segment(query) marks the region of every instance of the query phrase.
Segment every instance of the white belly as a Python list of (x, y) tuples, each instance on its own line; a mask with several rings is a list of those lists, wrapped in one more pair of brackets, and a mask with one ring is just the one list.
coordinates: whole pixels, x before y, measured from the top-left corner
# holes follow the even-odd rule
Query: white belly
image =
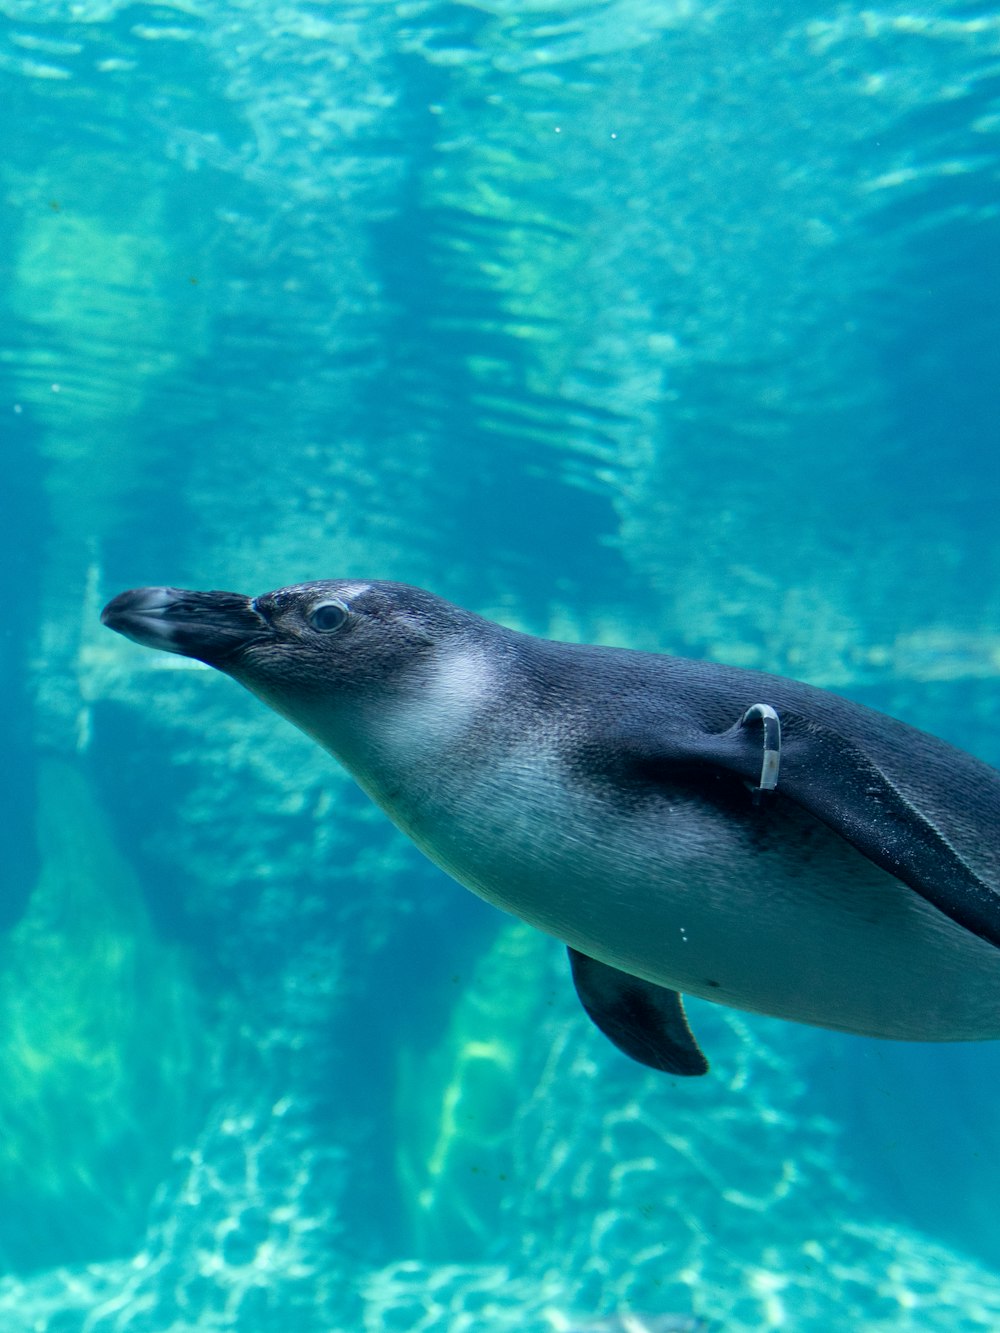
[(604, 963), (667, 987), (747, 1010), (867, 1035), (914, 1040), (974, 1040), (1000, 1037), (1000, 952), (954, 924), (913, 891), (881, 870), (812, 817), (783, 800), (753, 816), (767, 822), (766, 847), (755, 843), (746, 823), (729, 819), (704, 802), (649, 800), (621, 814), (610, 794), (565, 785), (559, 764), (523, 750), (458, 785), (444, 781), (432, 795), (401, 810), (385, 799), (379, 802), (432, 860), (480, 896)]

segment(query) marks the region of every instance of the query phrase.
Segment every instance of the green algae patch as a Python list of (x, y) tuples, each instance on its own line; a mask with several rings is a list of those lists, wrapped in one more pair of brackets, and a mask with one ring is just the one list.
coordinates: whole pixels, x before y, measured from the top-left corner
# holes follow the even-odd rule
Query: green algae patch
[(510, 1128), (538, 1080), (547, 1049), (532, 1041), (552, 984), (550, 940), (521, 923), (505, 927), (476, 966), (453, 1011), (445, 1038), (429, 1053), (406, 1048), (401, 1052), (397, 1110), (398, 1129), (397, 1166), (416, 1257), (424, 1261), (478, 1259), (503, 1228), (501, 1217), (504, 1199), (513, 1190), (516, 1167)]
[[(156, 415), (154, 399), (203, 353), (208, 342), (206, 301), (184, 276), (194, 238), (180, 236), (168, 193), (156, 176), (131, 172), (113, 156), (97, 152), (72, 156), (56, 150), (30, 173), (10, 171), (4, 181), (20, 205), (22, 221), (9, 246), (9, 310), (26, 331), (23, 348), (9, 369), (16, 394), (41, 429), (38, 447), (48, 466), (45, 482), (53, 524), (60, 539), (86, 544), (95, 533), (120, 520), (129, 496), (156, 467), (155, 442), (149, 438), (148, 415)], [(45, 201), (56, 182), (62, 201), (57, 209)]]
[(95, 1259), (135, 1249), (143, 1234), (148, 1204), (187, 1125), (197, 1044), (197, 1008), (193, 986), (181, 953), (156, 938), (136, 876), (117, 847), (105, 816), (82, 773), (63, 761), (48, 760), (40, 768), (37, 827), (43, 867), (25, 913), (0, 946), (0, 1217), (0, 1257), (8, 1266), (25, 1267)]

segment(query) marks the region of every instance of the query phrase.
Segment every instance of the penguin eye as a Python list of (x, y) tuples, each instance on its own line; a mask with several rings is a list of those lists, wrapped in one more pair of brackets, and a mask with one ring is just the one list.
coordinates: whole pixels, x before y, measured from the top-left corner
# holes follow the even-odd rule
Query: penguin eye
[(306, 617), (308, 624), (315, 630), (327, 633), (335, 631), (342, 627), (348, 618), (348, 608), (337, 599), (320, 603), (311, 608)]

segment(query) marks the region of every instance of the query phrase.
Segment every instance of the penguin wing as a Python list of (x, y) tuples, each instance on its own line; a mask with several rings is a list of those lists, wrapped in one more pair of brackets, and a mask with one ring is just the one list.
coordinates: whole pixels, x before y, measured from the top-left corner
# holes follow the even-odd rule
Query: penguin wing
[[(1000, 774), (948, 746), (926, 750), (924, 734), (905, 729), (922, 742), (910, 752), (874, 729), (869, 744), (856, 724), (849, 735), (801, 713), (755, 703), (725, 733), (671, 731), (659, 759), (675, 771), (678, 763), (721, 768), (746, 779), (757, 802), (768, 803), (774, 790), (792, 800), (835, 831), (870, 860), (903, 882), (960, 926), (1000, 949), (1000, 885), (993, 885), (977, 865), (976, 840), (989, 845), (996, 837), (996, 826), (984, 812), (998, 801)], [(780, 737), (769, 723), (774, 716), (780, 720)], [(645, 761), (653, 759), (647, 739), (643, 747)], [(913, 767), (912, 781), (907, 779), (906, 766)]]

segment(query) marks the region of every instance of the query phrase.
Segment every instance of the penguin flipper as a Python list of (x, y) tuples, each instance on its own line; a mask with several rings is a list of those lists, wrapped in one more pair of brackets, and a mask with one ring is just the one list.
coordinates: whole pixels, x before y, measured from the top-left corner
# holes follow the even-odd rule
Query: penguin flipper
[[(858, 736), (848, 736), (803, 714), (780, 710), (780, 730), (768, 729), (767, 722), (777, 711), (760, 703), (745, 711), (735, 725), (723, 733), (691, 733), (681, 741), (671, 735), (662, 758), (675, 766), (678, 760), (723, 768), (746, 780), (756, 804), (769, 801), (774, 791), (793, 801), (827, 825), (874, 863), (903, 882), (957, 924), (1000, 949), (1000, 885), (992, 886), (935, 823), (933, 805), (917, 792), (906, 790), (905, 775), (889, 776), (879, 761), (879, 743), (875, 737), (869, 749)], [(940, 770), (940, 802), (960, 807), (969, 780), (964, 773)], [(994, 828), (985, 824), (980, 832), (983, 839), (995, 837)], [(774, 781), (764, 779), (771, 768)]]
[[(872, 757), (850, 741), (830, 729), (814, 726), (808, 739), (796, 746), (791, 759), (786, 757), (777, 788), (828, 825), (872, 861), (910, 887), (957, 924), (996, 947), (1000, 947), (1000, 894), (974, 869), (934, 823), (932, 817), (891, 780)], [(994, 829), (983, 828), (983, 837), (995, 837)]]
[(634, 1060), (653, 1069), (678, 1075), (702, 1075), (708, 1071), (709, 1065), (691, 1033), (680, 996), (677, 992), (629, 975), (568, 947), (573, 980), (579, 997), (588, 1016), (619, 1050)]

